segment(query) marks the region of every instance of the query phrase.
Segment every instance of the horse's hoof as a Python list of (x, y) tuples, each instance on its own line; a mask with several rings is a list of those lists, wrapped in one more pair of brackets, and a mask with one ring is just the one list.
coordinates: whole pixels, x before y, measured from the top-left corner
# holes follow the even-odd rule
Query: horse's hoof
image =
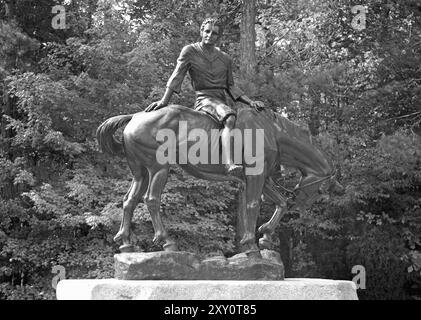
[(259, 248), (261, 249), (265, 249), (270, 250), (274, 247), (273, 246), (272, 242), (267, 239), (263, 238), (260, 238), (259, 241)]
[(245, 233), (243, 237), (240, 242), (241, 245), (246, 245), (255, 246), (255, 235), (250, 233)]
[(119, 249), (121, 253), (127, 253), (134, 252), (134, 248), (133, 245), (129, 244), (124, 244), (120, 246)]
[(174, 252), (178, 251), (178, 248), (176, 244), (174, 243), (166, 243), (168, 244), (164, 244), (163, 247), (164, 251), (169, 252)]
[(245, 251), (246, 256), (249, 258), (263, 259), (262, 258), (262, 256), (260, 250), (256, 250), (252, 249), (254, 250), (249, 250)]
[(165, 240), (166, 236), (162, 235), (164, 234), (159, 233), (155, 233), (153, 240), (152, 240), (155, 245), (159, 245), (161, 243)]

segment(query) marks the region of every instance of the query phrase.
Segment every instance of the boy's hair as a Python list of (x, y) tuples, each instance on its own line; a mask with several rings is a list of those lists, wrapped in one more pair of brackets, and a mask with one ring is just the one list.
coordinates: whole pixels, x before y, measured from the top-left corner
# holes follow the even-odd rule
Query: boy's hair
[(221, 36), (223, 29), (223, 27), (221, 21), (217, 18), (206, 18), (202, 23), (200, 29), (201, 33), (203, 31), (205, 26), (209, 23), (215, 26), (219, 27), (219, 36)]

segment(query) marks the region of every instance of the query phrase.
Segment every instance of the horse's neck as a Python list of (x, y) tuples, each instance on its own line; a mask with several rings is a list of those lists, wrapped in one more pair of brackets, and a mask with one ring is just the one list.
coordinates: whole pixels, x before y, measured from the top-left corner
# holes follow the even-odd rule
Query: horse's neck
[(288, 119), (277, 116), (277, 119), (275, 120), (278, 131), (277, 141), (281, 159), (286, 159), (289, 165), (301, 170), (304, 176), (324, 177), (331, 174), (332, 169), (328, 160), (325, 156), (312, 142), (309, 132)]

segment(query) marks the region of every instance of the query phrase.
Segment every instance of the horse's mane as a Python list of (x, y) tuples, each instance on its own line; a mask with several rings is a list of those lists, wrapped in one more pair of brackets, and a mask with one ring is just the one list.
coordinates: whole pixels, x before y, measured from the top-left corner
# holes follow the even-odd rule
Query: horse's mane
[(271, 110), (267, 110), (267, 111), (272, 113), (278, 125), (286, 129), (289, 134), (295, 137), (300, 140), (305, 140), (309, 142), (310, 143), (312, 143), (312, 140), (310, 132), (308, 129), (290, 120), (284, 116)]
[[(312, 142), (311, 136), (309, 130), (288, 119), (280, 114), (268, 108), (258, 112), (252, 109), (242, 109), (252, 113), (256, 120), (256, 122), (262, 122), (266, 124), (266, 125), (272, 122), (275, 127), (282, 132), (284, 132), (291, 138), (311, 144)], [(267, 128), (267, 126), (264, 127)]]

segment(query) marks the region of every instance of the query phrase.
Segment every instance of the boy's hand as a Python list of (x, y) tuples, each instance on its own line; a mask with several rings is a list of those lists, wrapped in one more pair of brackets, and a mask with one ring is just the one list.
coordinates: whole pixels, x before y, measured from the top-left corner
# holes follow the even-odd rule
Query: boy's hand
[(251, 107), (255, 109), (255, 110), (259, 112), (265, 108), (265, 106), (263, 102), (261, 101), (251, 101), (250, 106)]

